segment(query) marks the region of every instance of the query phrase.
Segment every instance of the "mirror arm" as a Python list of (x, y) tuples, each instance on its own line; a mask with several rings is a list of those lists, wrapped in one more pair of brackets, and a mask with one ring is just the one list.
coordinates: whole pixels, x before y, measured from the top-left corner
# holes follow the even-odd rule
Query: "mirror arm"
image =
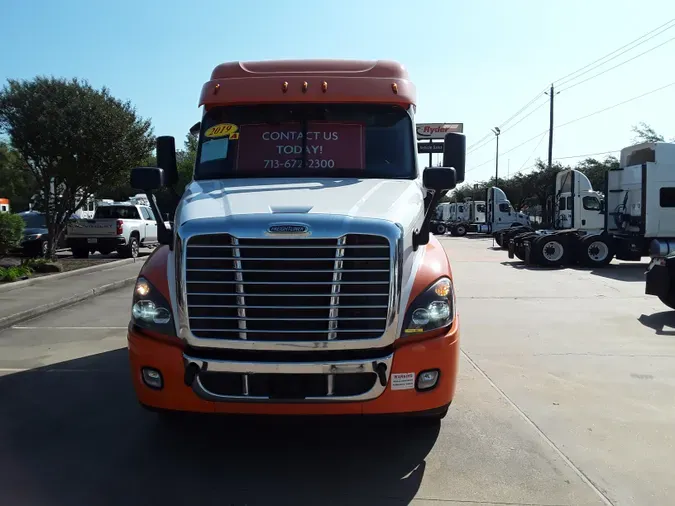
[(171, 230), (167, 228), (162, 216), (153, 191), (147, 190), (145, 193), (148, 198), (151, 208), (155, 217), (158, 229), (158, 240), (160, 244), (169, 245), (169, 249), (173, 251), (173, 235), (175, 223)]
[(443, 191), (428, 190), (428, 192), (424, 200), (425, 208), (425, 212), (423, 222), (419, 230), (413, 234), (413, 250), (416, 251), (420, 246), (428, 244), (430, 235), (430, 223), (432, 215), (433, 215), (432, 210), (434, 210), (442, 198), (447, 192)]

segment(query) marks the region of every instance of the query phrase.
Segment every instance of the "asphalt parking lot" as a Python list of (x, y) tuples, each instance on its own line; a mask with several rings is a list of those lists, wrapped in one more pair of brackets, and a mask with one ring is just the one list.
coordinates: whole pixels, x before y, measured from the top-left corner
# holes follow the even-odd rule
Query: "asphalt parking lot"
[(675, 313), (644, 293), (643, 265), (615, 265), (601, 272), (574, 269), (528, 270), (491, 247), (491, 239), (442, 238), (453, 264), (462, 329), (463, 352), (457, 395), (449, 414), (439, 427), (415, 428), (398, 424), (322, 421), (310, 424), (276, 420), (203, 420), (178, 432), (161, 428), (134, 400), (126, 358), (125, 331), (130, 303), (130, 289), (113, 292), (18, 325), (0, 333), (0, 503), (28, 505), (118, 504), (213, 505), (299, 504), (532, 505), (665, 505), (675, 503), (675, 402)]

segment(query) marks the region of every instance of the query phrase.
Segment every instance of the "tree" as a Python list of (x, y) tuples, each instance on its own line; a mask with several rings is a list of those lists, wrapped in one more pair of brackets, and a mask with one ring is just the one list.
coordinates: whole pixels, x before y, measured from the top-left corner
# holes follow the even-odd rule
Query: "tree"
[(112, 97), (107, 87), (97, 91), (84, 80), (37, 77), (32, 80), (10, 80), (0, 93), (0, 130), (7, 132), (21, 160), (34, 177), (40, 192), (49, 235), (49, 249), (51, 256), (70, 216), (83, 205), (87, 197), (98, 194), (102, 189), (123, 185), (128, 179), (130, 169), (148, 157), (154, 145), (150, 121), (139, 117), (131, 104)]
[(29, 170), (21, 164), (19, 154), (8, 144), (4, 142), (0, 142), (0, 197), (9, 199), (11, 207), (14, 211), (18, 211), (27, 209), (31, 197), (36, 191), (36, 183)]
[(653, 128), (642, 121), (639, 125), (633, 126), (632, 130), (636, 135), (634, 138), (634, 142), (663, 142), (665, 137), (655, 132)]
[(611, 169), (615, 169), (619, 167), (619, 160), (613, 156), (605, 158), (605, 161), (599, 161), (593, 158), (589, 158), (579, 162), (575, 168), (586, 175), (589, 179), (593, 188), (597, 191), (604, 191), (606, 176), (607, 172)]

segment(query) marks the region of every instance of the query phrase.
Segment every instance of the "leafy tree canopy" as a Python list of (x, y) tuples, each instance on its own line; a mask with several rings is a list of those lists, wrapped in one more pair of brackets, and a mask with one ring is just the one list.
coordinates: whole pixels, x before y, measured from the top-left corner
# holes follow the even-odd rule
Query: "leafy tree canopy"
[(85, 81), (47, 77), (37, 77), (31, 80), (10, 80), (0, 93), (0, 129), (9, 135), (11, 144), (18, 154), (22, 167), (31, 173), (41, 194), (42, 207), (45, 211), (50, 240), (50, 250), (53, 254), (57, 240), (65, 228), (66, 222), (72, 213), (82, 206), (88, 196), (100, 194), (101, 189), (122, 185), (128, 180), (130, 169), (148, 157), (152, 150), (154, 142), (150, 121), (139, 117), (131, 104), (114, 98), (106, 88), (97, 91)]

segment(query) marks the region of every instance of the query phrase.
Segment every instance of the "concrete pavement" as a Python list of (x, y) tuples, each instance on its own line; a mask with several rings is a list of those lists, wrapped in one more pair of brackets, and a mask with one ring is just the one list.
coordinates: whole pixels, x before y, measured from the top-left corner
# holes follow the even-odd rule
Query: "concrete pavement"
[(58, 274), (34, 280), (30, 284), (4, 291), (0, 288), (0, 329), (4, 328), (26, 319), (44, 314), (48, 312), (86, 299), (133, 283), (146, 258), (138, 258), (132, 263), (125, 263), (112, 267), (104, 264), (97, 269), (88, 268), (84, 273), (66, 273), (67, 277)]
[(597, 270), (524, 268), (521, 262), (508, 259), (506, 252), (490, 250), (491, 241), (479, 239), (443, 239), (454, 267), (463, 326), (463, 351), (506, 398), (528, 418), (613, 504), (641, 506), (675, 504), (675, 403), (675, 314), (654, 297), (644, 295), (644, 264), (614, 262), (606, 268)]
[(522, 270), (501, 251), (490, 251), (490, 241), (465, 238), (443, 239), (453, 263), (462, 328), (463, 351), (457, 395), (449, 414), (440, 426), (424, 428), (372, 423), (319, 420), (312, 423), (251, 419), (198, 419), (177, 432), (159, 428), (153, 415), (138, 407), (132, 391), (124, 346), (130, 296), (128, 289), (115, 291), (22, 323), (0, 332), (0, 484), (4, 503), (28, 505), (115, 504), (300, 504), (531, 505), (665, 505), (675, 503), (673, 428), (675, 381), (675, 314), (642, 293), (638, 267), (619, 267), (599, 273), (573, 270)]
[[(188, 504), (198, 496), (200, 504), (348, 504), (352, 505), (409, 504), (416, 498), (425, 503), (482, 504), (602, 505), (594, 493), (481, 376), (468, 362), (462, 361), (459, 397), (441, 426), (418, 428), (353, 421), (317, 421), (310, 425), (284, 421), (201, 419), (177, 434), (160, 430), (154, 417), (137, 406), (132, 390), (126, 358), (124, 329), (129, 317), (129, 293), (123, 289), (52, 313), (0, 332), (0, 399), (0, 487), (8, 504), (36, 505), (105, 504)], [(167, 487), (168, 482), (190, 487)]]

